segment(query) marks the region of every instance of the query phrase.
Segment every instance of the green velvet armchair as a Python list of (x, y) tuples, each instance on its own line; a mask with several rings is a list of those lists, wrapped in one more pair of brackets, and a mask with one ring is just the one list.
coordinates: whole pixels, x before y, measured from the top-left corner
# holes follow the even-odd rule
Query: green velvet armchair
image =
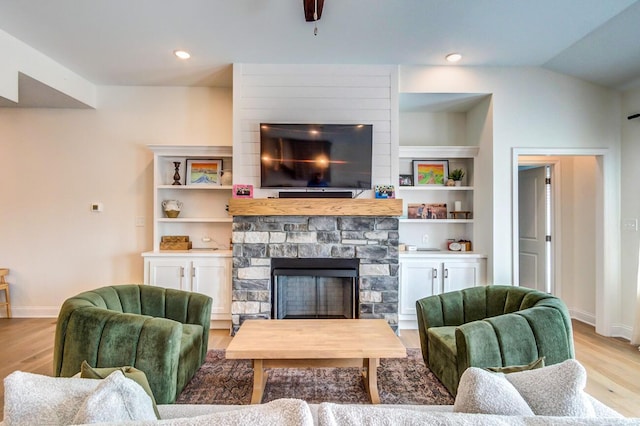
[(83, 359), (94, 367), (108, 367), (133, 366), (145, 373), (157, 403), (162, 404), (173, 403), (179, 394), (205, 360), (208, 343), (212, 298), (202, 294), (145, 285), (121, 285), (100, 288), (82, 293), (66, 300), (62, 306), (58, 317), (54, 350), (54, 376), (70, 377), (79, 372)]
[(522, 287), (492, 285), (477, 287), (427, 297), (416, 301), (418, 325), (422, 354), (426, 364), (452, 394), (456, 395), (460, 376), (469, 367), (501, 367), (528, 364), (544, 356), (546, 365), (555, 364), (574, 357), (574, 351), (571, 321), (566, 305), (558, 298), (546, 293)]

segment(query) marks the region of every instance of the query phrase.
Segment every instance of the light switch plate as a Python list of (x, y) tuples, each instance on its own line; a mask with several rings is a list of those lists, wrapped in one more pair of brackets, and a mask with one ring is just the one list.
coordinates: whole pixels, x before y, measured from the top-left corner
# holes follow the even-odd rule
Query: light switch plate
[(632, 219), (623, 219), (622, 224), (622, 229), (625, 231), (638, 231), (638, 221), (637, 217)]

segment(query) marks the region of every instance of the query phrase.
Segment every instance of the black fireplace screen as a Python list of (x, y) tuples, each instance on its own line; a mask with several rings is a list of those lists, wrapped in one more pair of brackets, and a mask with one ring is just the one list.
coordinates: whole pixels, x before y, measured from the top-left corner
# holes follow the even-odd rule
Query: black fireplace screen
[(358, 287), (358, 275), (359, 259), (307, 259), (271, 258), (272, 306), (272, 319), (313, 319), (342, 318), (358, 318), (359, 291)]

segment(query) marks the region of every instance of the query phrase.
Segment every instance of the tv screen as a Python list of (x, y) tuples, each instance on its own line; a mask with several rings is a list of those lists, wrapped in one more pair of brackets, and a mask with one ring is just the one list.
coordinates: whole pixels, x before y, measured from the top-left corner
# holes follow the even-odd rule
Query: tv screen
[(261, 123), (260, 131), (261, 188), (317, 188), (370, 189), (372, 169), (372, 125), (352, 124), (283, 124)]

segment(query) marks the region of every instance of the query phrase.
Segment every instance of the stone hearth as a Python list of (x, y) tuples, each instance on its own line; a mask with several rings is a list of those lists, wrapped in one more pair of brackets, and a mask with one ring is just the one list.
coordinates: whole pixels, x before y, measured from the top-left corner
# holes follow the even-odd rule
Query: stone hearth
[(271, 319), (271, 258), (356, 258), (360, 260), (359, 273), (359, 318), (385, 318), (395, 331), (398, 320), (398, 218), (392, 217), (344, 216), (242, 216), (235, 215), (233, 219), (233, 274), (232, 321), (234, 334), (245, 319)]

